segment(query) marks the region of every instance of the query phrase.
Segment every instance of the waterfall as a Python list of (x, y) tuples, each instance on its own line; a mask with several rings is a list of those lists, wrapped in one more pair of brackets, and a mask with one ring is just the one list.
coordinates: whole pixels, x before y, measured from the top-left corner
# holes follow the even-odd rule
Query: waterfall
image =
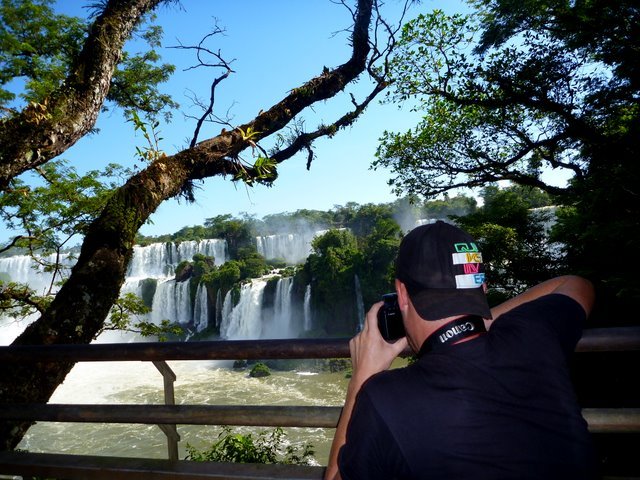
[[(45, 271), (44, 264), (53, 264), (56, 260), (56, 255), (52, 254), (38, 258), (38, 262), (28, 255), (17, 255), (0, 259), (0, 282), (13, 282), (27, 285), (39, 295), (48, 293), (54, 278), (52, 273)], [(28, 325), (37, 319), (40, 315), (36, 312), (24, 318), (13, 318), (6, 313), (0, 314), (0, 345), (8, 345), (20, 335)], [(57, 282), (68, 275), (68, 269), (73, 265), (73, 257), (68, 254), (61, 254), (60, 260), (62, 271), (57, 274), (55, 281)], [(56, 292), (59, 287), (53, 284), (52, 291)]]
[(304, 319), (304, 323), (303, 325), (304, 331), (310, 331), (312, 327), (311, 309), (310, 305), (311, 293), (311, 286), (312, 285), (308, 284), (305, 289), (303, 309)]
[[(205, 285), (199, 283), (192, 301), (190, 281), (176, 282), (173, 277), (177, 266), (182, 260), (191, 260), (196, 253), (212, 257), (218, 266), (227, 260), (228, 252), (226, 241), (217, 239), (199, 241), (187, 241), (179, 243), (156, 243), (145, 246), (135, 246), (121, 293), (133, 293), (146, 301), (153, 311), (139, 319), (159, 325), (164, 319), (200, 332), (209, 328), (214, 320), (223, 338), (290, 338), (298, 334), (301, 326), (294, 322), (300, 308), (292, 306), (293, 277), (282, 277), (275, 286), (273, 308), (263, 308), (262, 298), (266, 283), (265, 279), (256, 280), (241, 287), (239, 304), (233, 308), (229, 293), (223, 299), (220, 291), (216, 292), (215, 311), (211, 311)], [(0, 280), (24, 283), (42, 293), (50, 284), (52, 277), (29, 256), (18, 255), (0, 259)], [(289, 258), (301, 258), (309, 252), (311, 235), (293, 235), (279, 236), (287, 240), (279, 241), (274, 237), (260, 237), (265, 248), (269, 248), (273, 255), (290, 248)], [(2, 330), (0, 341), (4, 344), (10, 343), (36, 316), (17, 322), (4, 314), (0, 319)], [(308, 297), (304, 320), (299, 321), (308, 329), (311, 323)], [(73, 259), (65, 255), (63, 262), (70, 267)], [(55, 260), (54, 255), (43, 258), (50, 263)], [(122, 341), (119, 336), (114, 341)], [(136, 339), (131, 336), (127, 341)]]
[(183, 325), (192, 322), (192, 309), (190, 297), (190, 288), (189, 281), (181, 282), (177, 282), (173, 279), (158, 283), (156, 292), (153, 298), (152, 311), (150, 314), (150, 321), (156, 324), (160, 324), (162, 320), (166, 319)]
[(365, 313), (364, 306), (361, 289), (360, 281), (357, 273), (354, 277), (355, 291), (358, 320), (358, 331), (362, 330), (364, 323)]
[(226, 324), (228, 324), (233, 308), (231, 297), (231, 291), (228, 291), (225, 296), (221, 309), (220, 326), (221, 337), (225, 337), (221, 333), (226, 330)]
[[(27, 285), (37, 293), (42, 294), (47, 292), (53, 280), (53, 273), (45, 271), (44, 263), (48, 265), (55, 263), (56, 259), (56, 255), (52, 254), (43, 257), (39, 257), (37, 262), (31, 256), (25, 255), (17, 255), (0, 259), (0, 280), (13, 282)], [(60, 259), (63, 277), (68, 273), (68, 269), (72, 267), (74, 260), (69, 254), (61, 254)], [(55, 280), (57, 281), (61, 280), (60, 274)], [(54, 286), (53, 291), (57, 291), (58, 287)]]
[(200, 254), (214, 258), (215, 265), (220, 265), (228, 260), (228, 249), (226, 241), (221, 239), (207, 239), (199, 241), (183, 241), (178, 244), (172, 243), (155, 243), (145, 246), (134, 246), (132, 258), (128, 268), (127, 276), (137, 278), (159, 278), (173, 276), (175, 268), (181, 261), (191, 261), (195, 254)]
[(171, 244), (161, 243), (156, 243), (146, 246), (134, 246), (132, 258), (128, 267), (127, 277), (140, 278), (157, 278), (169, 276), (173, 273), (173, 264)]
[(230, 309), (231, 298), (229, 294), (225, 299), (225, 305), (223, 308), (223, 317), (220, 332), (220, 336), (225, 339), (233, 340), (242, 339), (254, 339), (261, 338), (262, 332), (262, 302), (264, 290), (267, 282), (264, 280), (254, 280), (241, 286), (240, 299), (237, 305)]
[(297, 233), (260, 236), (256, 237), (256, 241), (257, 251), (267, 259), (282, 259), (288, 264), (295, 264), (302, 263), (312, 251), (311, 243), (313, 238), (326, 232), (326, 230), (318, 230), (305, 233)]
[(221, 291), (219, 288), (216, 294), (215, 313), (215, 325), (216, 327), (220, 327), (222, 318), (222, 311), (223, 303), (221, 297)]
[(209, 314), (207, 289), (204, 283), (200, 282), (198, 285), (196, 293), (193, 317), (193, 323), (198, 333), (204, 330), (208, 327), (208, 318)]
[(294, 311), (292, 299), (294, 277), (281, 277), (276, 283), (273, 301), (273, 308), (268, 308), (263, 305), (264, 292), (267, 285), (267, 278), (255, 279), (251, 282), (243, 285), (240, 292), (240, 297), (237, 305), (232, 307), (231, 293), (227, 293), (223, 303), (222, 312), (222, 319), (220, 327), (220, 336), (225, 339), (257, 339), (294, 338), (299, 332), (294, 323)]
[(290, 338), (294, 335), (292, 323), (292, 308), (291, 295), (293, 284), (293, 277), (282, 277), (277, 282), (274, 301), (273, 322), (263, 338)]
[(195, 254), (200, 254), (214, 258), (215, 265), (220, 266), (228, 259), (228, 248), (225, 240), (217, 239), (207, 239), (200, 241), (186, 241), (180, 242), (177, 246), (177, 263), (186, 260), (191, 260)]

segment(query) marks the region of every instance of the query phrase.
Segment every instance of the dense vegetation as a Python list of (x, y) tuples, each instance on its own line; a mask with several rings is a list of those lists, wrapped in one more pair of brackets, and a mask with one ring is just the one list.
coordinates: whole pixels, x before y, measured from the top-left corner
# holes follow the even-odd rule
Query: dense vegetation
[[(621, 252), (638, 251), (640, 238), (638, 190), (640, 138), (640, 60), (640, 9), (636, 0), (607, 1), (603, 0), (534, 0), (523, 2), (500, 0), (472, 0), (473, 14), (448, 16), (439, 10), (418, 17), (405, 25), (392, 66), (393, 81), (388, 100), (408, 104), (423, 116), (416, 126), (404, 132), (386, 132), (379, 147), (376, 165), (390, 167), (394, 172), (390, 183), (398, 193), (431, 196), (462, 187), (485, 187), (492, 182), (506, 180), (519, 185), (538, 187), (554, 197), (554, 204), (564, 206), (556, 238), (561, 241), (565, 260), (572, 272), (586, 276), (596, 284), (598, 295), (596, 316), (617, 321), (634, 309), (640, 299), (640, 280), (635, 273), (634, 263), (620, 259)], [(544, 172), (560, 172), (571, 179), (566, 185), (550, 181)]]

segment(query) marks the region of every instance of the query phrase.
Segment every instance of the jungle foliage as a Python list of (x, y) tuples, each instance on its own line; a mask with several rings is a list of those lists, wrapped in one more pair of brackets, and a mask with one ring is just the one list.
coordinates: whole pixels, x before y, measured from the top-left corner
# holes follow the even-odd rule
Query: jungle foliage
[[(637, 251), (640, 234), (638, 191), (640, 138), (640, 60), (640, 9), (636, 1), (587, 0), (571, 2), (564, 0), (515, 2), (504, 0), (474, 0), (475, 14), (448, 16), (438, 10), (406, 23), (392, 65), (393, 86), (387, 100), (403, 103), (422, 114), (422, 120), (410, 131), (384, 133), (374, 165), (390, 167), (395, 173), (390, 183), (399, 194), (435, 195), (460, 187), (483, 187), (492, 182), (503, 180), (526, 186), (535, 186), (554, 196), (554, 204), (566, 207), (559, 214), (559, 224), (554, 234), (564, 250), (564, 259), (570, 271), (589, 277), (597, 285), (599, 314), (613, 319), (634, 308), (640, 298), (640, 284), (631, 262), (619, 262), (619, 251)], [(566, 186), (548, 182), (542, 171), (562, 172), (571, 179)]]

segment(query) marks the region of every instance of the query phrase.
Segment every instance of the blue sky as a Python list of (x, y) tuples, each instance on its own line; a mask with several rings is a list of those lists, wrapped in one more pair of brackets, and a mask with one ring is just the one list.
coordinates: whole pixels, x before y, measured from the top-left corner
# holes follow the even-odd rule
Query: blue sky
[[(220, 51), (226, 59), (236, 59), (232, 65), (235, 71), (216, 91), (216, 111), (221, 115), (230, 110), (233, 124), (242, 124), (284, 97), (288, 91), (321, 72), (324, 66), (333, 67), (348, 60), (347, 34), (343, 30), (350, 26), (350, 15), (343, 7), (328, 0), (283, 0), (231, 2), (203, 0), (182, 0), (182, 9), (175, 6), (163, 7), (158, 11), (158, 20), (165, 32), (164, 46), (194, 45), (217, 24), (226, 29), (226, 35), (215, 37), (209, 47)], [(340, 131), (333, 139), (321, 139), (315, 143), (316, 158), (310, 171), (306, 171), (306, 157), (300, 154), (279, 166), (279, 177), (273, 187), (258, 186), (249, 188), (222, 178), (207, 179), (197, 191), (195, 205), (171, 200), (165, 202), (140, 231), (146, 235), (171, 233), (185, 226), (202, 224), (206, 218), (221, 214), (239, 215), (242, 211), (261, 217), (272, 213), (291, 212), (302, 208), (326, 210), (353, 201), (361, 204), (388, 202), (396, 199), (387, 184), (390, 174), (385, 170), (372, 171), (369, 167), (374, 157), (378, 139), (385, 129), (399, 131), (409, 128), (415, 123), (416, 115), (394, 105), (382, 105), (376, 101), (351, 129)], [(101, 168), (110, 163), (142, 166), (135, 158), (135, 146), (145, 146), (144, 138), (134, 134), (132, 125), (124, 122), (118, 110), (102, 114), (97, 122), (98, 134), (85, 137), (63, 155), (81, 171)], [(193, 53), (184, 50), (162, 49), (163, 60), (175, 64), (178, 68), (173, 78), (163, 88), (181, 104), (181, 110), (197, 115), (186, 95), (191, 91), (206, 99), (211, 80), (218, 72), (202, 69), (182, 70), (195, 64)], [(185, 118), (181, 112), (175, 112), (171, 123), (160, 125), (161, 149), (171, 155), (183, 148), (194, 130), (195, 122)], [(349, 96), (343, 96), (316, 107), (307, 120), (307, 129), (314, 129), (320, 121), (331, 122), (348, 106)], [(461, 0), (425, 0), (411, 11), (410, 17), (438, 7), (450, 13), (467, 10)], [(56, 5), (61, 13), (86, 15), (78, 0), (59, 0)], [(402, 2), (398, 0), (386, 0), (388, 18), (395, 19)], [(204, 139), (219, 133), (220, 125), (207, 125), (199, 139)], [(360, 100), (364, 97), (365, 89), (358, 87), (351, 89)], [(134, 50), (138, 47), (133, 41), (127, 48)]]

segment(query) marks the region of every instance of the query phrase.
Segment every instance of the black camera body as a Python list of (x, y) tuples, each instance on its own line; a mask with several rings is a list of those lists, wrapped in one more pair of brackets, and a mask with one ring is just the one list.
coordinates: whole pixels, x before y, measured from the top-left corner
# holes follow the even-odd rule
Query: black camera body
[(396, 293), (388, 293), (381, 296), (384, 303), (379, 310), (377, 314), (378, 326), (383, 338), (387, 341), (391, 342), (406, 336), (401, 312), (399, 306)]

